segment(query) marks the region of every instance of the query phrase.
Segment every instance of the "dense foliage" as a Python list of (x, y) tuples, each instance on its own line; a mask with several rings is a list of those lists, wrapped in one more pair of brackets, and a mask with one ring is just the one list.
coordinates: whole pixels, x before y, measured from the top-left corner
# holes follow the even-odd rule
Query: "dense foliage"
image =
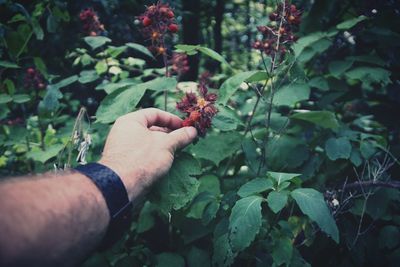
[(178, 153), (169, 174), (158, 182), (144, 202), (137, 205), (137, 215), (128, 233), (110, 250), (93, 254), (82, 266), (397, 266), (400, 259), (400, 183), (399, 179), (400, 131), (398, 119), (400, 99), (399, 60), (400, 33), (396, 23), (400, 17), (400, 8), (396, 1), (271, 1), (242, 0), (220, 1), (168, 1), (156, 3), (138, 1), (62, 1), (58, 0), (12, 1), (2, 0), (0, 4), (0, 173), (5, 176), (67, 168), (81, 162), (98, 160), (109, 126), (120, 116), (143, 107), (158, 107), (185, 117), (185, 125), (194, 125), (202, 135), (196, 143)]

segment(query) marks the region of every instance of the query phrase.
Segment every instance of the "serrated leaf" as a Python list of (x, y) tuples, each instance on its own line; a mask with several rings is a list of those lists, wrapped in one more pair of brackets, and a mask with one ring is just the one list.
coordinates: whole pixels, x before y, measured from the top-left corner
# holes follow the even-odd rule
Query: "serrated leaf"
[(345, 30), (349, 29), (353, 27), (360, 22), (366, 20), (367, 18), (366, 16), (362, 15), (361, 16), (343, 22), (337, 25), (336, 28), (340, 30)]
[(254, 75), (260, 71), (248, 71), (246, 72), (242, 72), (235, 75), (226, 80), (221, 86), (219, 90), (219, 95), (218, 102), (224, 105), (226, 105), (228, 101), (238, 89), (243, 82), (250, 78)]
[(119, 117), (133, 111), (136, 106), (139, 102), (147, 89), (156, 91), (171, 90), (175, 89), (176, 85), (176, 81), (174, 78), (166, 77), (162, 77), (144, 83), (136, 84), (127, 87), (123, 87), (106, 96), (101, 103), (96, 113), (96, 117), (98, 122), (105, 123), (110, 123), (114, 121)]
[(89, 37), (85, 37), (84, 40), (92, 49), (93, 50), (102, 46), (111, 41), (112, 40), (104, 36), (87, 36)]
[(260, 229), (261, 225), (261, 220), (262, 216), (261, 211), (261, 204), (264, 198), (257, 196), (248, 196), (250, 197), (243, 198), (237, 201), (232, 209), (231, 214), (229, 218), (229, 236), (230, 242), (234, 251), (238, 252), (243, 250), (249, 246), (252, 243)]
[(273, 188), (273, 184), (271, 180), (263, 177), (258, 177), (260, 178), (255, 178), (241, 186), (239, 190), (238, 191), (238, 195), (241, 197), (246, 197), (251, 195), (260, 193)]
[(321, 229), (337, 243), (339, 243), (339, 232), (336, 223), (333, 218), (321, 193), (311, 188), (298, 188), (291, 192), (291, 195), (298, 205), (301, 211), (317, 224)]
[(287, 202), (288, 198), (288, 192), (286, 191), (282, 191), (276, 192), (278, 191), (273, 191), (268, 194), (267, 201), (268, 205), (274, 213), (277, 213), (282, 210), (285, 206)]
[(153, 59), (155, 59), (151, 52), (144, 46), (136, 43), (128, 43), (124, 45), (126, 45), (126, 46), (135, 50)]
[(341, 138), (331, 138), (326, 141), (325, 146), (326, 153), (329, 159), (334, 160), (332, 161), (339, 159), (349, 159), (351, 154), (352, 147), (350, 142), (347, 138), (343, 137), (339, 137)]
[(220, 162), (234, 153), (240, 148), (241, 139), (242, 137), (239, 133), (235, 132), (223, 132), (218, 134), (213, 133), (202, 139), (195, 145), (191, 147), (191, 151), (196, 157), (212, 161), (215, 165), (219, 165)]
[(325, 128), (333, 129), (334, 130), (338, 128), (339, 124), (335, 116), (335, 114), (329, 111), (309, 111), (305, 112), (297, 113), (289, 117), (292, 119), (307, 121), (322, 127)]
[(307, 84), (303, 83), (292, 83), (287, 85), (286, 85), (281, 88), (277, 91), (273, 100), (274, 105), (279, 106), (294, 106), (297, 102), (305, 100), (308, 100), (310, 95), (310, 88)]
[(199, 185), (199, 181), (192, 176), (201, 174), (201, 171), (199, 163), (195, 158), (187, 154), (179, 154), (176, 158), (167, 176), (160, 180), (156, 187), (156, 192), (158, 196), (158, 200), (156, 203), (164, 214), (167, 214), (172, 209), (177, 210), (185, 206), (193, 199), (197, 192)]

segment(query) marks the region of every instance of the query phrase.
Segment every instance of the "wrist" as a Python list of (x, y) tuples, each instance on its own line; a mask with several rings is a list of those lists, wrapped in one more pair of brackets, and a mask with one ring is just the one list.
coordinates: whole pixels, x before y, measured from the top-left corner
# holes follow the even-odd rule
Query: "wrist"
[(127, 166), (121, 162), (116, 162), (115, 160), (111, 160), (103, 157), (97, 162), (109, 168), (115, 172), (119, 176), (127, 191), (129, 200), (132, 201), (140, 195), (144, 190), (146, 186), (143, 182), (145, 179), (145, 172), (138, 167), (133, 170), (128, 170)]

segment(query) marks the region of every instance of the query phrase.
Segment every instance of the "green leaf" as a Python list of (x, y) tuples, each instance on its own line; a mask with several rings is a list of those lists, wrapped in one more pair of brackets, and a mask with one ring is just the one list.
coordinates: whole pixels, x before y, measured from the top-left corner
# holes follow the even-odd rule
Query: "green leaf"
[(395, 248), (400, 242), (400, 232), (398, 227), (392, 225), (388, 225), (388, 226), (383, 227), (379, 234), (379, 248), (384, 249), (390, 249), (388, 250)]
[(226, 80), (221, 86), (219, 90), (219, 95), (218, 102), (224, 105), (226, 105), (228, 101), (238, 89), (243, 82), (250, 78), (254, 75), (258, 73), (258, 71), (248, 71), (246, 72), (242, 72), (235, 75)]
[(289, 117), (292, 119), (307, 121), (322, 127), (325, 128), (333, 129), (334, 130), (338, 128), (339, 124), (335, 116), (335, 114), (329, 111), (309, 111), (305, 112), (297, 113)]
[(307, 161), (309, 154), (309, 150), (308, 148), (301, 139), (286, 135), (282, 135), (273, 139), (266, 147), (267, 152), (266, 153), (267, 164), (270, 169), (280, 170), (297, 168)]
[(80, 72), (80, 76), (78, 80), (80, 83), (84, 84), (92, 82), (98, 79), (99, 77), (95, 70), (85, 70)]
[(354, 62), (349, 60), (342, 60), (340, 61), (333, 61), (329, 63), (329, 70), (331, 74), (333, 76), (338, 78), (349, 69), (351, 68)]
[(274, 213), (277, 213), (284, 208), (287, 202), (288, 198), (288, 193), (289, 192), (285, 191), (276, 192), (278, 191), (273, 191), (268, 194), (267, 201), (268, 205)]
[(98, 122), (105, 123), (110, 123), (116, 120), (117, 118), (130, 112), (134, 109), (141, 99), (147, 89), (156, 91), (171, 90), (175, 89), (176, 85), (176, 80), (173, 78), (162, 77), (144, 83), (136, 84), (118, 89), (104, 98), (99, 107), (96, 113), (96, 117)]
[(232, 209), (232, 211), (229, 220), (229, 236), (233, 250), (238, 252), (243, 250), (249, 246), (255, 238), (260, 229), (261, 225), (261, 220), (262, 216), (261, 211), (261, 203), (263, 200), (263, 198), (258, 196), (248, 196), (250, 197), (243, 198), (237, 201)]
[(332, 161), (339, 159), (349, 159), (351, 155), (351, 151), (352, 149), (350, 141), (346, 138), (345, 137), (342, 137), (338, 138), (331, 138), (326, 141), (325, 146), (326, 153), (329, 159), (334, 160)]
[(44, 164), (45, 163), (52, 158), (56, 157), (65, 146), (61, 144), (57, 144), (49, 147), (44, 151), (40, 150), (33, 150), (27, 153), (26, 156), (29, 158), (42, 163)]
[(276, 240), (274, 240), (274, 244), (272, 250), (271, 255), (274, 261), (275, 266), (280, 266), (285, 263), (288, 267), (290, 263), (292, 258), (293, 252), (293, 243), (291, 239), (287, 237), (283, 237), (281, 236), (276, 238)]
[(219, 111), (215, 117), (213, 118), (212, 125), (218, 129), (222, 131), (229, 131), (236, 130), (238, 126), (238, 125), (242, 125), (241, 121), (235, 113), (236, 112), (232, 110), (227, 107), (220, 105), (219, 104), (218, 109)]
[(71, 76), (62, 80), (55, 84), (53, 84), (54, 87), (60, 89), (64, 87), (68, 86), (73, 83), (77, 81), (79, 77), (76, 75), (72, 75), (74, 76)]
[(308, 83), (308, 84), (310, 87), (314, 87), (319, 89), (323, 91), (328, 91), (329, 89), (329, 85), (327, 81), (324, 77), (322, 77), (318, 76), (320, 77), (315, 77), (311, 79)]
[(140, 44), (134, 43), (126, 43), (125, 45), (128, 47), (133, 49), (151, 58), (155, 60), (155, 59), (151, 52), (144, 46)]
[(173, 253), (169, 253), (165, 252), (160, 254), (159, 253), (156, 257), (157, 261), (156, 267), (184, 267), (185, 265), (184, 260), (180, 255)]
[(111, 42), (111, 39), (108, 38), (103, 36), (87, 36), (89, 37), (85, 37), (84, 40), (92, 49), (93, 50), (102, 46), (109, 42)]
[(147, 231), (152, 228), (155, 224), (155, 219), (153, 214), (156, 210), (156, 207), (148, 201), (146, 201), (141, 210), (139, 214), (138, 222), (137, 227), (137, 231), (138, 233), (142, 233)]
[(337, 243), (339, 243), (339, 232), (336, 224), (329, 210), (322, 194), (319, 192), (311, 188), (298, 188), (291, 192), (291, 195), (298, 205), (302, 212), (306, 215), (312, 220), (317, 223), (320, 228)]
[(197, 144), (191, 147), (191, 151), (196, 157), (212, 161), (215, 165), (219, 165), (220, 162), (234, 153), (240, 148), (240, 145), (242, 136), (237, 132), (225, 132), (217, 134), (213, 133), (209, 134), (206, 138), (201, 139)]
[(310, 95), (310, 88), (307, 84), (303, 83), (292, 83), (285, 86), (284, 86), (277, 91), (273, 100), (273, 103), (278, 106), (294, 106), (297, 102), (305, 100), (308, 100)]
[(28, 102), (32, 99), (31, 98), (28, 94), (15, 94), (17, 95), (13, 95), (13, 102), (14, 102), (19, 104)]
[(98, 85), (95, 89), (98, 90), (103, 90), (108, 94), (110, 94), (115, 91), (122, 88), (127, 88), (127, 87), (136, 85), (141, 83), (141, 81), (130, 79), (125, 79), (127, 80), (122, 80), (116, 83), (110, 82), (105, 82)]
[(62, 94), (57, 87), (52, 86), (54, 85), (48, 85), (47, 88), (46, 93), (42, 101), (40, 102), (39, 107), (41, 110), (46, 111), (55, 111), (59, 106), (59, 98), (60, 100), (63, 96)]
[(362, 15), (361, 16), (343, 22), (337, 25), (336, 28), (340, 30), (347, 30), (353, 27), (360, 22), (366, 20), (367, 18), (366, 16)]
[(221, 63), (227, 65), (230, 69), (231, 67), (227, 61), (226, 62), (225, 58), (218, 53), (211, 49), (210, 48), (198, 46), (198, 48), (197, 48), (199, 51), (200, 52)]
[(43, 30), (40, 25), (39, 21), (34, 18), (31, 21), (32, 29), (33, 27), (33, 32), (35, 33), (37, 40), (43, 40), (44, 36), (44, 34)]
[(100, 60), (102, 61), (98, 61), (95, 66), (96, 73), (100, 75), (101, 74), (107, 72), (108, 68), (108, 66), (106, 62), (106, 60)]
[(175, 47), (177, 50), (177, 52), (184, 52), (188, 54), (189, 55), (193, 55), (197, 53), (198, 52), (200, 52), (223, 64), (226, 64), (230, 69), (231, 67), (224, 57), (223, 58), (220, 54), (209, 48), (200, 46), (201, 45), (176, 45)]
[(246, 197), (251, 195), (260, 193), (273, 188), (273, 184), (271, 180), (263, 177), (259, 177), (261, 178), (255, 178), (241, 186), (237, 193), (240, 197)]
[(391, 81), (390, 78), (391, 72), (385, 69), (377, 67), (358, 67), (346, 72), (345, 74), (348, 79), (357, 80), (361, 81), (362, 85), (363, 88), (372, 90), (373, 88), (372, 84), (378, 84), (382, 86), (385, 86), (392, 82)]
[(185, 206), (193, 199), (197, 192), (199, 185), (199, 181), (192, 176), (201, 174), (201, 171), (199, 163), (196, 159), (189, 155), (184, 153), (177, 156), (167, 176), (160, 180), (156, 186), (157, 200), (155, 204), (159, 205), (160, 210), (166, 214), (172, 209), (177, 210)]
[(0, 94), (0, 104), (5, 104), (11, 102), (13, 99), (10, 95), (6, 94)]
[(0, 66), (6, 68), (21, 68), (15, 63), (3, 60), (0, 60)]
[(187, 266), (192, 267), (202, 267), (211, 266), (209, 254), (204, 250), (199, 249), (195, 246), (192, 246), (187, 256)]
[(274, 172), (268, 172), (268, 175), (274, 179), (277, 182), (278, 186), (284, 182), (292, 180), (293, 178), (301, 176), (301, 174), (294, 173), (290, 173)]
[(49, 77), (46, 65), (42, 58), (40, 57), (34, 57), (33, 60), (34, 58), (34, 63), (36, 67), (41, 73), (41, 74), (45, 75), (43, 76), (47, 78)]

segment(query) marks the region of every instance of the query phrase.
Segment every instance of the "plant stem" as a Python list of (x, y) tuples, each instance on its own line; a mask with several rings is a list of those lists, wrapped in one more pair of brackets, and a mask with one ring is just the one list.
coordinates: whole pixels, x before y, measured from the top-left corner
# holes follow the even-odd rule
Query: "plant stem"
[[(163, 54), (163, 60), (165, 68), (165, 75), (166, 77), (170, 77), (170, 75), (168, 65), (167, 54), (165, 51)], [(164, 110), (167, 111), (168, 97), (168, 91), (166, 90), (164, 90)], [(163, 41), (162, 46), (165, 47), (164, 40)]]

